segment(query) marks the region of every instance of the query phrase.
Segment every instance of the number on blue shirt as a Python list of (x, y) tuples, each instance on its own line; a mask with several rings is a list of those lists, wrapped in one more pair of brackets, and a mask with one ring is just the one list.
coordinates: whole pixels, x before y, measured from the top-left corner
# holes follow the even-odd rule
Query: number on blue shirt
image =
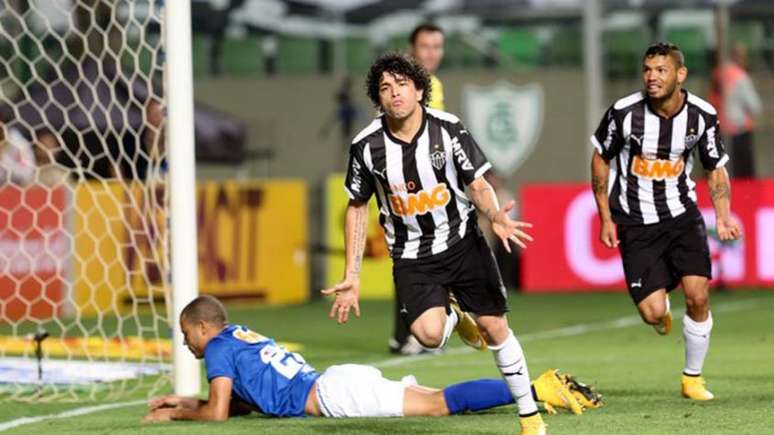
[(292, 379), (306, 364), (305, 360), (298, 354), (288, 352), (284, 349), (280, 347), (272, 345), (266, 345), (261, 349), (260, 354), (262, 361), (267, 364), (271, 364), (276, 371), (288, 379)]

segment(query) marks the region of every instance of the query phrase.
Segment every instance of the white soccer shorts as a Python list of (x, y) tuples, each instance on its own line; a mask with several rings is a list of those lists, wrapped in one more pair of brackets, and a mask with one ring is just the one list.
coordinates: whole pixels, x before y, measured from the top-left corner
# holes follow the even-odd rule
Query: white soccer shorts
[(324, 416), (336, 418), (349, 417), (396, 417), (403, 416), (404, 393), (407, 386), (412, 384), (413, 377), (407, 377), (400, 381), (395, 381), (384, 378), (380, 370), (370, 366), (353, 364), (332, 365), (318, 378), (316, 385), (319, 405)]

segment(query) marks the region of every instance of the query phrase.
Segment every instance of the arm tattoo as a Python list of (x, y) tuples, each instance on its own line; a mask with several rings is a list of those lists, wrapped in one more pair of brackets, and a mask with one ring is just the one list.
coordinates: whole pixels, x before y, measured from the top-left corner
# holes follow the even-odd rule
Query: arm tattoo
[(355, 209), (355, 216), (353, 240), (354, 258), (351, 272), (356, 275), (359, 275), (361, 271), (366, 239), (367, 239), (367, 207), (359, 207)]
[(718, 181), (720, 182), (710, 184), (709, 189), (710, 195), (713, 202), (722, 199), (730, 199), (730, 187), (728, 183), (724, 181)]
[(494, 190), (487, 182), (484, 186), (471, 186), (471, 195), (474, 205), (492, 222), (496, 216), (498, 209), (496, 201), (493, 206), (487, 206), (490, 204), (485, 204), (486, 198), (496, 198)]
[(607, 178), (602, 176), (592, 175), (592, 189), (595, 194), (607, 193), (608, 187), (608, 182)]

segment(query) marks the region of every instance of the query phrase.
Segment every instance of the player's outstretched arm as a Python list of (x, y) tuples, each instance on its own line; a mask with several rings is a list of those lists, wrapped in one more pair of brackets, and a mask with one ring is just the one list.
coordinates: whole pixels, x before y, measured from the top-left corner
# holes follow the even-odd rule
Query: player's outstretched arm
[(177, 408), (196, 409), (202, 404), (207, 402), (196, 398), (177, 395), (168, 395), (152, 399), (148, 403), (150, 411), (162, 408)]
[(609, 205), (608, 190), (608, 183), (610, 168), (609, 163), (595, 149), (592, 159), (591, 167), (592, 179), (592, 189), (596, 202), (601, 223), (600, 234), (600, 239), (603, 244), (609, 248), (614, 248), (618, 246), (619, 242), (615, 225), (613, 221)]
[[(160, 422), (176, 420), (219, 421), (224, 421), (228, 419), (230, 412), (231, 399), (233, 382), (230, 378), (224, 377), (216, 377), (210, 383), (210, 389), (209, 396), (207, 401), (196, 401), (196, 406), (192, 407), (174, 406), (176, 407), (161, 406), (154, 409), (142, 420), (145, 422)], [(179, 405), (185, 404), (190, 406), (195, 405), (191, 398), (182, 398), (184, 399)]]
[(346, 323), (349, 317), (350, 310), (354, 309), (355, 315), (360, 318), (359, 298), (360, 274), (367, 235), (368, 215), (368, 202), (350, 200), (346, 212), (345, 235), (345, 246), (346, 258), (344, 279), (333, 287), (322, 290), (321, 293), (326, 296), (335, 295), (335, 300), (332, 305), (329, 315), (330, 319), (336, 317), (338, 324)]
[(525, 241), (532, 241), (533, 238), (520, 229), (525, 228), (531, 228), (533, 224), (512, 220), (508, 214), (513, 208), (516, 202), (510, 200), (504, 207), (500, 208), (498, 202), (494, 189), (483, 177), (477, 177), (474, 181), (469, 184), (469, 188), (471, 200), (478, 210), (492, 222), (492, 228), (496, 235), (500, 238), (503, 245), (507, 252), (511, 252), (509, 241), (524, 249), (526, 248)]
[(716, 227), (719, 238), (723, 241), (731, 240), (735, 240), (741, 237), (742, 233), (738, 223), (730, 216), (730, 207), (731, 189), (728, 174), (725, 167), (721, 167), (708, 171), (707, 177), (709, 190), (711, 198), (716, 214)]

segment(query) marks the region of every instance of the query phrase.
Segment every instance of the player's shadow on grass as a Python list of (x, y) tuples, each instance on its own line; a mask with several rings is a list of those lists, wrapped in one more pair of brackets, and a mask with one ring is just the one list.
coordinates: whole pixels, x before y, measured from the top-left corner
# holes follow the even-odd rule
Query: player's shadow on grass
[(663, 401), (666, 398), (674, 397), (675, 398), (680, 398), (680, 393), (679, 389), (673, 389), (669, 390), (665, 389), (653, 389), (635, 388), (629, 389), (605, 388), (603, 392), (604, 402), (611, 403), (621, 399), (635, 398), (639, 401), (651, 399), (655, 403)]
[[(492, 418), (498, 420), (502, 418), (511, 419), (516, 415), (515, 404), (484, 411), (446, 417), (411, 417), (389, 418), (350, 418), (342, 419), (320, 418), (298, 418), (278, 419), (258, 414), (251, 414), (246, 416), (234, 417), (228, 420), (240, 426), (252, 423), (257, 424), (270, 423), (271, 427), (288, 434), (305, 433), (366, 434), (392, 434), (401, 433), (424, 434), (446, 434), (454, 431), (454, 427), (465, 426), (465, 433), (497, 433), (492, 431)], [(510, 433), (509, 430), (502, 433)], [(477, 427), (481, 430), (472, 429)]]
[(748, 373), (744, 374), (713, 375), (712, 374), (711, 381), (727, 381), (735, 384), (744, 383), (748, 383), (752, 386), (760, 387), (761, 384), (772, 383), (772, 378), (770, 373)]
[[(414, 434), (448, 434), (459, 430), (462, 425), (465, 433), (472, 434), (512, 433), (512, 428), (504, 428), (500, 425), (495, 425), (499, 430), (493, 430), (491, 416), (483, 416), (490, 413), (480, 413), (473, 415), (442, 417), (418, 417), (386, 418), (304, 419), (304, 433), (353, 434), (395, 434), (399, 433)], [(476, 422), (476, 417), (480, 414), (482, 418), (480, 424)], [(511, 409), (507, 417), (513, 418), (514, 414)]]

